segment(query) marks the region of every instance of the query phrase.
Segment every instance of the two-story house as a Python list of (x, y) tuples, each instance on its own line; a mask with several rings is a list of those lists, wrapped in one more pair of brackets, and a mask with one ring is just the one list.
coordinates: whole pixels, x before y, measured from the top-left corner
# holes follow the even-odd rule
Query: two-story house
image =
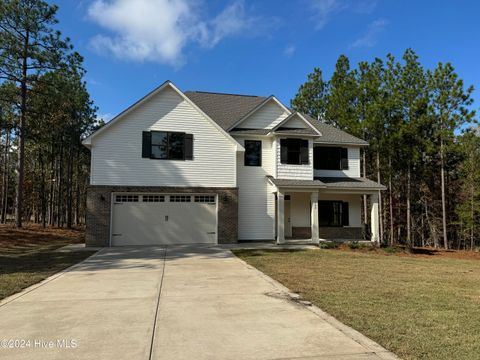
[(279, 244), (290, 238), (310, 239), (315, 243), (322, 239), (362, 239), (362, 195), (369, 195), (369, 211), (372, 242), (378, 240), (378, 192), (384, 189), (382, 185), (360, 176), (360, 150), (368, 143), (331, 126), (289, 109), (273, 96), (265, 97), (203, 92), (182, 92), (168, 80), (82, 142), (91, 150), (91, 176), (87, 199), (87, 226), (86, 241), (88, 245), (105, 246), (202, 243), (232, 243), (241, 240), (276, 240)]

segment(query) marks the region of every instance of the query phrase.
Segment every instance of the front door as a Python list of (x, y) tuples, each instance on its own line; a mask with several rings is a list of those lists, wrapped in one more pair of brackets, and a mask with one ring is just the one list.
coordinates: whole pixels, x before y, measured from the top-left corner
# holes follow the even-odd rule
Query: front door
[(291, 199), (290, 195), (285, 195), (284, 200), (284, 229), (285, 237), (292, 237), (291, 214), (291, 203), (290, 199)]

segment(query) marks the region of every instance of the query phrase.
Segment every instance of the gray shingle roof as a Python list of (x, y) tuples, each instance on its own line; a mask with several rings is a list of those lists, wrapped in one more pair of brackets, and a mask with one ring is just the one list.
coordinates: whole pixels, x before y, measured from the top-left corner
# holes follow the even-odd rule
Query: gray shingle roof
[(331, 125), (323, 123), (307, 115), (304, 115), (312, 124), (315, 128), (321, 132), (323, 136), (319, 138), (314, 141), (316, 143), (341, 144), (353, 144), (362, 146), (366, 146), (369, 143), (365, 141), (354, 136)]
[[(227, 130), (255, 108), (268, 99), (268, 97), (258, 96), (217, 93), (194, 91), (187, 91), (184, 94), (221, 127), (225, 130)], [(302, 114), (305, 118), (311, 122), (313, 126), (321, 132), (322, 136), (314, 140), (316, 143), (337, 144), (351, 144), (363, 146), (369, 143), (345, 132), (330, 125), (321, 122), (306, 115)]]
[(301, 135), (304, 134), (309, 135), (320, 136), (318, 133), (311, 128), (298, 129), (280, 128), (274, 131), (274, 132), (278, 134), (297, 134)]
[(184, 93), (184, 94), (221, 127), (225, 130), (229, 129), (233, 125), (250, 111), (267, 99), (267, 97), (229, 94), (188, 91)]
[(232, 129), (230, 132), (230, 134), (235, 135), (247, 134), (262, 135), (266, 135), (272, 130), (268, 129), (242, 129), (238, 128), (236, 129)]
[(317, 187), (321, 187), (325, 188), (326, 187), (324, 183), (322, 181), (318, 180), (307, 180), (285, 179), (277, 179), (272, 176), (268, 175), (267, 177), (274, 185), (279, 186), (304, 186), (308, 187), (310, 186)]
[(330, 189), (334, 189), (373, 190), (385, 190), (386, 187), (376, 182), (366, 178), (331, 177), (318, 177), (312, 180), (281, 179), (277, 179), (272, 176), (266, 176), (274, 185), (281, 187), (314, 187)]
[(386, 190), (385, 186), (374, 181), (366, 178), (359, 178), (337, 177), (316, 177), (315, 179), (322, 182), (329, 188), (348, 189), (354, 188), (355, 189), (363, 189)]

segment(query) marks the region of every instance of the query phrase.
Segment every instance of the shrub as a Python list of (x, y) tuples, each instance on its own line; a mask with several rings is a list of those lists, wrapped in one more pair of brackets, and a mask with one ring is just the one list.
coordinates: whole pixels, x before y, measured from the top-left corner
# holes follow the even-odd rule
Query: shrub
[(335, 242), (329, 241), (323, 241), (319, 243), (319, 247), (322, 249), (333, 249), (338, 248), (339, 244)]

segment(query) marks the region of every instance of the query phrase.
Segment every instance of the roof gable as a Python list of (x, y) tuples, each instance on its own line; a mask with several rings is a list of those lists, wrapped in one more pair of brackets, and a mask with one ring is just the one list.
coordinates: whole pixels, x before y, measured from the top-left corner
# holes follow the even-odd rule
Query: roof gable
[(176, 92), (182, 99), (186, 101), (196, 110), (202, 115), (226, 138), (241, 151), (244, 150), (242, 146), (225, 131), (217, 122), (212, 119), (201, 109), (171, 82), (168, 80), (123, 111), (102, 127), (82, 141), (82, 144), (87, 147), (91, 147), (91, 142), (93, 138), (106, 131), (112, 126), (123, 119), (131, 112), (164, 90), (169, 88)]
[(231, 130), (234, 128), (273, 128), (290, 114), (292, 112), (277, 99), (273, 96), (270, 96), (240, 119), (227, 130)]

